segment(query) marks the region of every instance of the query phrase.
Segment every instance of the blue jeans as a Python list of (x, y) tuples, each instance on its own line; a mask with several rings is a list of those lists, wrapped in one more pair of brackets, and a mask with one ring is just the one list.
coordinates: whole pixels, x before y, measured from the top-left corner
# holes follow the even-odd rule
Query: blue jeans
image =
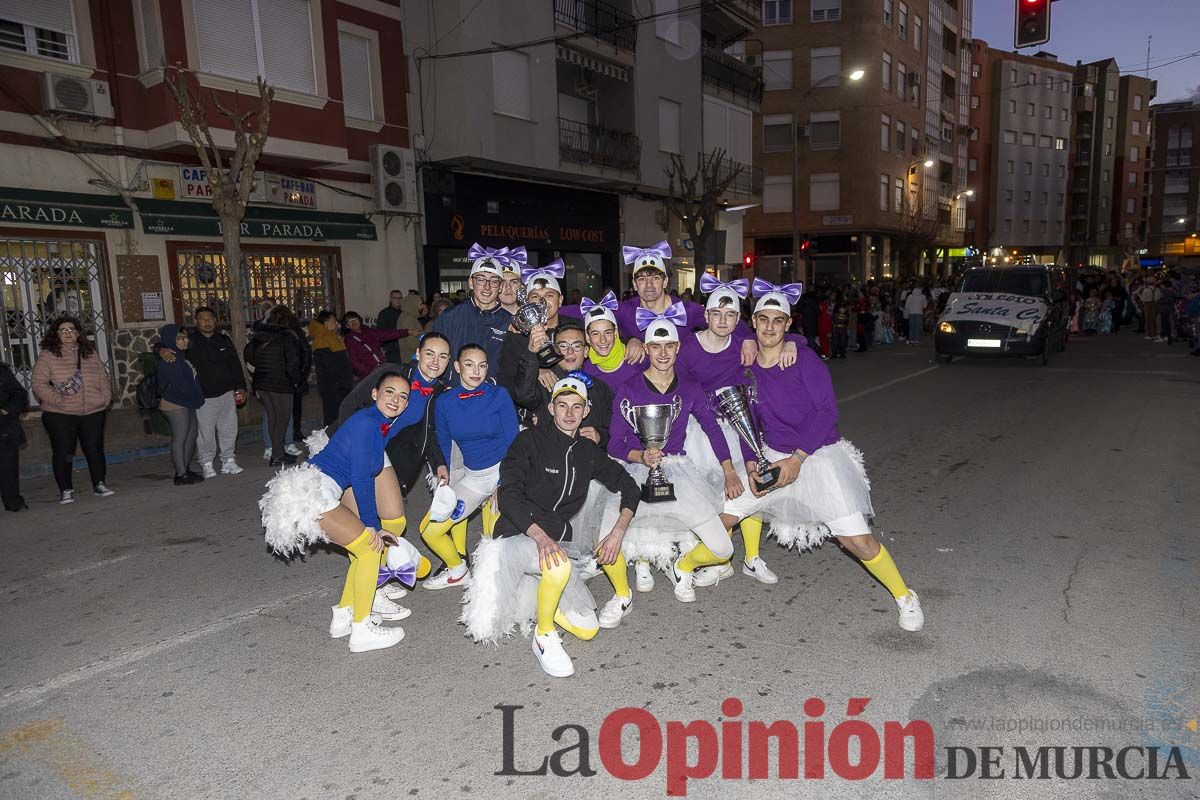
[(919, 314), (908, 314), (908, 338), (911, 343), (920, 343), (923, 326), (923, 315)]

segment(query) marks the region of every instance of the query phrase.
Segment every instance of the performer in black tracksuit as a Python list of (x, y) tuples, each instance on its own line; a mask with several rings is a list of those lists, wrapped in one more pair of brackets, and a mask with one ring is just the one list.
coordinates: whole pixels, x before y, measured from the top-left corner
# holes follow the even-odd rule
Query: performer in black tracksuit
[(594, 602), (586, 586), (573, 571), (564, 547), (576, 534), (591, 541), (593, 533), (572, 531), (571, 521), (583, 506), (593, 478), (621, 497), (621, 514), (610, 533), (596, 550), (599, 563), (616, 561), (623, 531), (638, 508), (640, 492), (635, 480), (596, 443), (577, 434), (587, 408), (588, 388), (574, 375), (556, 382), (547, 411), (548, 423), (520, 432), (500, 465), (499, 517), (493, 538), (482, 540), (475, 556), (475, 578), (467, 591), (462, 618), (472, 636), (478, 641), (496, 641), (519, 625), (529, 625), (529, 608), (536, 608), (536, 627), (532, 649), (544, 671), (557, 678), (574, 674), (571, 658), (563, 650), (556, 624), (584, 640), (593, 638), (599, 629)]

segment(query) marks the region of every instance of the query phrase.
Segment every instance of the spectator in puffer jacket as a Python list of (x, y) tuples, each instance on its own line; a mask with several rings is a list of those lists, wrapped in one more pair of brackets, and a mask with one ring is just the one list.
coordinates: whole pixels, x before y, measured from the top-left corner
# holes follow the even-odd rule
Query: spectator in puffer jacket
[(276, 306), (269, 314), (266, 321), (254, 324), (253, 336), (247, 345), (244, 353), (246, 365), (253, 368), (252, 386), (265, 411), (272, 454), (270, 466), (290, 465), (296, 463), (296, 457), (285, 451), (285, 438), (292, 412), (292, 396), (300, 377), (301, 357), (295, 335), (290, 324), (293, 317), (287, 306)]
[(315, 320), (308, 322), (308, 333), (312, 341), (313, 363), (315, 367), (318, 392), (322, 401), (323, 425), (328, 426), (338, 418), (340, 404), (354, 387), (355, 380), (338, 321), (333, 313), (327, 310), (320, 312)]
[(383, 346), (386, 343), (408, 336), (410, 332), (408, 329), (384, 330), (364, 326), (361, 315), (353, 311), (347, 311), (343, 318), (344, 342), (356, 379), (360, 380), (380, 365), (389, 360)]
[[(186, 357), (190, 342), (188, 331), (173, 324), (166, 324), (160, 330), (160, 357), (157, 374), (161, 398), (159, 409), (167, 419), (171, 429), (171, 453), (174, 469), (174, 484), (178, 486), (200, 483), (204, 479), (190, 468), (196, 454), (198, 427), (197, 411), (205, 402), (204, 392), (199, 382), (196, 369)], [(176, 355), (169, 363), (161, 355), (167, 349)]]

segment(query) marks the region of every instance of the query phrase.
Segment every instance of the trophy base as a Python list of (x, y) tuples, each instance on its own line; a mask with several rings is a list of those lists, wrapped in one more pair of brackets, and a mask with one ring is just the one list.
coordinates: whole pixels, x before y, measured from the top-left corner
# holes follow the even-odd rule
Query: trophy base
[(641, 502), (650, 503), (674, 501), (676, 499), (673, 484), (667, 483), (665, 484), (644, 484), (641, 488)]
[(561, 361), (561, 356), (555, 351), (551, 345), (547, 344), (538, 350), (536, 354), (540, 368), (545, 369), (551, 369)]
[(759, 492), (765, 492), (773, 490), (778, 482), (781, 470), (778, 466), (759, 474), (758, 479), (751, 478)]

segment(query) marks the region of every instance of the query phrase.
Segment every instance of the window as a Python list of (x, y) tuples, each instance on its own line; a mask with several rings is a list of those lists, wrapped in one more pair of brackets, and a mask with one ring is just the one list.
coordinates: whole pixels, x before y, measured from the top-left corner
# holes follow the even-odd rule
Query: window
[(1052, 120), (1053, 116), (1053, 107), (1046, 105), (1048, 106), (1044, 106), (1043, 115), (1043, 119), (1048, 120)]
[(1059, 119), (1064, 122), (1069, 120), (1069, 109), (1064, 107), (1060, 109)]
[(839, 173), (820, 173), (812, 174), (810, 178), (810, 210), (816, 211), (821, 210), (836, 210), (840, 208)]
[(1041, 175), (1045, 177), (1049, 177), (1050, 173), (1050, 165), (1047, 163), (1041, 163)]
[(1057, 178), (1065, 178), (1065, 165), (1059, 164), (1057, 167)]
[(898, 154), (904, 154), (906, 145), (906, 127), (904, 122), (897, 120), (895, 131), (895, 148)]
[(903, 209), (904, 181), (900, 178), (895, 178), (893, 186), (893, 212), (900, 213)]
[(1132, 186), (1137, 184), (1137, 173), (1131, 170), (1128, 174), (1128, 184)]
[(1016, 113), (1016, 101), (1011, 98), (1008, 102), (1008, 111), (1011, 115)]
[(974, 172), (972, 171), (977, 171), (977, 159), (971, 157), (968, 162), (968, 170)]
[(1124, 228), (1124, 234), (1126, 238), (1133, 238), (1133, 223), (1126, 222)]
[(1039, 137), (1039, 142), (1038, 146), (1041, 148), (1050, 148), (1052, 145), (1052, 139), (1048, 136), (1043, 135)]
[(1064, 204), (1064, 197), (1065, 197), (1063, 193), (1056, 193), (1056, 202), (1057, 206), (1062, 207)]
[(832, 112), (813, 112), (810, 116), (809, 137), (811, 150), (836, 149), (840, 146), (840, 112), (834, 111)]
[(1130, 150), (1130, 154), (1129, 159), (1130, 163), (1137, 163), (1139, 159), (1139, 147), (1132, 147)]
[(980, 65), (976, 63), (972, 63), (971, 68), (971, 78), (979, 78), (981, 73), (980, 70)]
[(1103, 147), (1103, 155), (1106, 157), (1111, 156), (1113, 152), (1113, 145), (1106, 142)]
[(1055, 137), (1055, 149), (1060, 151), (1065, 150), (1066, 144), (1065, 138), (1059, 137)]
[(1017, 140), (1017, 135), (1015, 131), (1009, 130), (1004, 130), (1002, 133), (1002, 142), (1008, 144), (1015, 144)]
[(792, 208), (792, 181), (791, 176), (773, 176), (769, 175), (764, 178), (763, 197), (763, 212), (768, 213), (791, 212)]
[(1022, 222), (1022, 233), (1029, 233), (1030, 229), (1030, 220), (1024, 219)]
[(1114, 117), (1110, 115), (1105, 117), (1105, 128), (1109, 130), (1113, 129), (1114, 125)]
[(1027, 85), (1037, 85), (1037, 75), (1030, 71), (1027, 75)]
[(1106, 209), (1108, 206), (1108, 197), (1102, 195), (1100, 198), (1099, 207), (1102, 209)]
[(1133, 98), (1133, 110), (1142, 110), (1143, 106), (1143, 96), (1139, 94), (1135, 94)]
[(765, 26), (788, 24), (792, 23), (792, 0), (764, 0), (763, 5), (763, 22)]
[(890, 150), (891, 126), (891, 117), (884, 113), (881, 117), (881, 150), (886, 151)]
[(917, 156), (919, 152), (919, 136), (917, 126), (910, 127), (910, 141), (911, 143), (910, 152), (913, 157)]
[(659, 97), (658, 102), (659, 140), (659, 150), (663, 152), (678, 154), (680, 150), (680, 115), (681, 107), (678, 102), (665, 98)]
[(346, 118), (372, 121), (377, 119), (375, 104), (374, 78), (378, 73), (378, 67), (373, 65), (371, 42), (367, 38), (344, 31), (339, 31), (339, 54), (342, 81), (344, 114)]
[(1004, 219), (1004, 225), (1005, 233), (1012, 233), (1012, 219)]
[(896, 83), (897, 89), (897, 96), (901, 98), (905, 97), (906, 86), (907, 82), (907, 70), (905, 65), (901, 62), (897, 62), (897, 79)]
[(1026, 146), (1035, 146), (1035, 134), (1027, 132), (1023, 132), (1021, 135), (1021, 145)]
[(1132, 120), (1132, 135), (1141, 135), (1141, 120)]
[(1036, 117), (1036, 105), (1033, 103), (1027, 103), (1026, 110), (1026, 116), (1031, 117)]
[(1008, 160), (1007, 163), (1006, 170), (1007, 174), (1015, 174), (1015, 160)]
[(1064, 79), (1061, 85), (1061, 89), (1063, 93), (1069, 93), (1072, 84), (1070, 80)]
[(1135, 212), (1135, 207), (1136, 203), (1135, 199), (1129, 198), (1126, 202), (1126, 213), (1131, 214)]
[[(967, 231), (974, 231), (976, 227), (976, 219), (969, 219), (967, 222)], [(974, 197), (972, 195), (971, 200), (974, 200)]]
[[(916, 50), (921, 51), (922, 41), (922, 21), (920, 15), (914, 15), (913, 24), (913, 35), (912, 42)], [(979, 65), (975, 65), (976, 69)]]
[(892, 83), (892, 56), (888, 53), (883, 51), (882, 56), (881, 79), (881, 84), (883, 91), (890, 92)]
[(1023, 192), (1023, 201), (1027, 206), (1031, 201), (1031, 191), (1027, 190)]
[(839, 86), (841, 82), (841, 47), (827, 47), (825, 48), (810, 48), (811, 63), (810, 70), (812, 87), (830, 87)]
[(889, 192), (890, 180), (889, 176), (885, 174), (881, 174), (880, 179), (879, 199), (881, 211), (889, 211)]
[(792, 50), (783, 50), (781, 51), (766, 51), (763, 56), (763, 66), (764, 88), (768, 90), (791, 89), (793, 84), (792, 75)]
[(40, 0), (36, 3), (7, 0), (0, 5), (0, 48), (17, 51), (62, 61), (78, 63), (79, 58), (76, 41), (74, 19), (71, 0)]
[(1046, 75), (1044, 79), (1045, 85), (1049, 91), (1052, 91), (1054, 87), (1054, 77), (1050, 75)]
[(979, 130), (977, 127), (972, 127), (970, 131), (970, 141), (978, 141)]
[(1013, 202), (1013, 189), (1005, 189), (1005, 202)]
[(835, 22), (841, 20), (842, 4), (842, 0), (811, 0), (810, 13), (811, 22)]
[(657, 37), (675, 45), (680, 45), (678, 8), (679, 0), (654, 0), (655, 29)]
[(1044, 206), (1048, 205), (1048, 192), (1040, 192), (1040, 205)]
[(149, 70), (164, 66), (165, 61), (159, 12), (156, 0), (141, 0), (138, 4), (136, 22), (138, 35), (141, 46), (142, 69)]
[(493, 76), (494, 112), (527, 120), (531, 119), (531, 86), (529, 56), (525, 52), (514, 50), (492, 52)]
[(942, 140), (948, 143), (952, 143), (954, 134), (954, 124), (943, 119), (942, 126)]
[(902, 1), (899, 6), (899, 14), (897, 22), (897, 35), (902, 39), (907, 39), (908, 11), (908, 6)]
[(1056, 224), (1057, 235), (1061, 238), (1063, 234), (1064, 229), (1064, 225), (1063, 221), (1059, 220)]
[(1102, 182), (1106, 183), (1110, 182), (1111, 178), (1111, 171), (1106, 169), (1102, 171)]
[(764, 115), (763, 120), (763, 152), (770, 152), (789, 151), (792, 146), (793, 137), (792, 118), (791, 113), (781, 115)]
[(1018, 72), (1016, 68), (1011, 68), (1009, 76), (1009, 83), (1014, 85), (1018, 83)]
[(1115, 90), (1111, 88), (1107, 90), (1106, 95), (1107, 101), (1112, 102), (1116, 101), (1116, 94)]
[(1030, 176), (1033, 174), (1032, 163), (1033, 162), (1027, 161), (1024, 164), (1024, 175)]
[(893, 0), (883, 0), (883, 22), (884, 26), (889, 28), (892, 26), (893, 6)]
[(1039, 222), (1040, 229), (1040, 233), (1044, 236), (1047, 232), (1047, 221), (1043, 219)]
[[(275, 87), (315, 95), (316, 87), (310, 5), (308, 0), (243, 0), (237, 3), (193, 3), (201, 71), (253, 82), (259, 75)], [(526, 65), (526, 89), (528, 89), (528, 56), (520, 53)]]

